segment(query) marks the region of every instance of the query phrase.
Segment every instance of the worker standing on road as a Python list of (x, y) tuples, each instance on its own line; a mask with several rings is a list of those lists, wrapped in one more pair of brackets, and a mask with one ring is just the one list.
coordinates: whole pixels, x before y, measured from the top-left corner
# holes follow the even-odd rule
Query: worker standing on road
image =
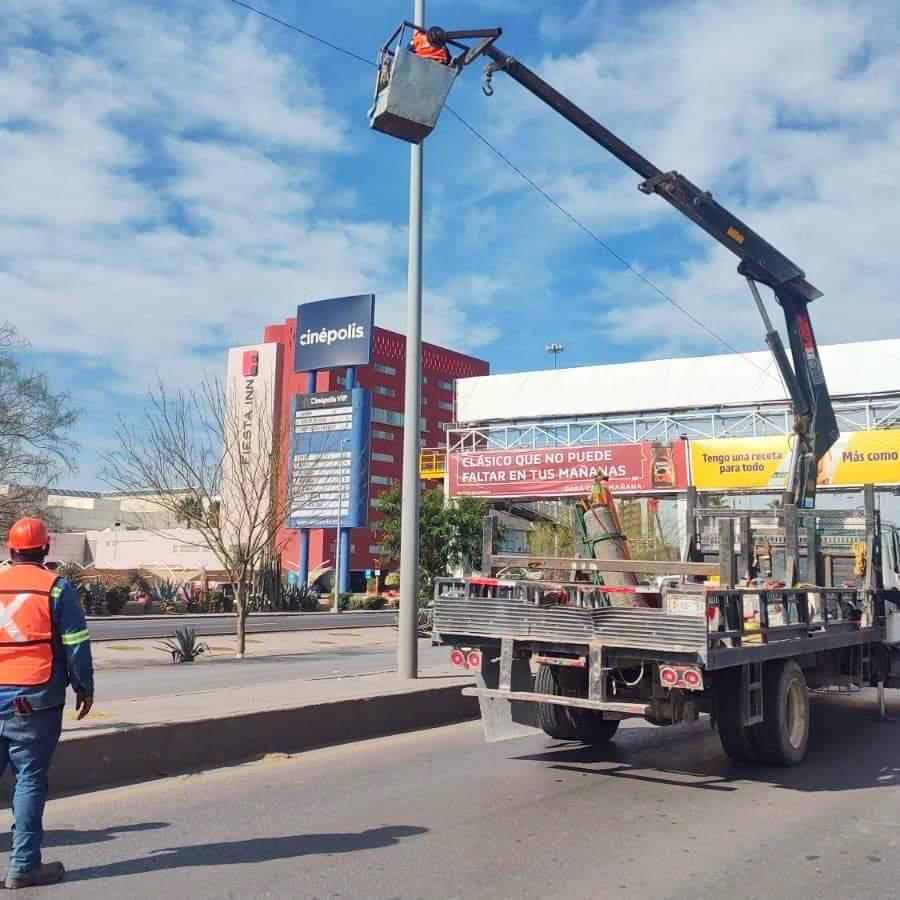
[(10, 764), (16, 779), (12, 802), (13, 831), (10, 861), (5, 883), (7, 890), (60, 882), (66, 872), (61, 862), (41, 862), (42, 820), (48, 788), (48, 770), (60, 736), (67, 684), (71, 683), (76, 694), (77, 719), (85, 718), (93, 703), (93, 668), (88, 630), (78, 596), (70, 584), (43, 566), (50, 548), (47, 527), (37, 518), (22, 518), (10, 528), (8, 540), (12, 564), (0, 569), (0, 776)]

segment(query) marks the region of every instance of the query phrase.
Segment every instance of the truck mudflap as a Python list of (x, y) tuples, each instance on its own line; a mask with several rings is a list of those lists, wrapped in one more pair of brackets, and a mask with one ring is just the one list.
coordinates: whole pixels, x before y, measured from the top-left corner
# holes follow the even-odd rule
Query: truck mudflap
[(643, 703), (604, 702), (578, 698), (547, 695), (529, 691), (512, 691), (475, 687), (462, 689), (464, 695), (478, 697), (486, 742), (491, 743), (543, 733), (539, 723), (538, 704), (549, 704), (590, 709), (608, 713), (610, 718), (646, 717), (651, 705)]
[(478, 696), (482, 722), (486, 743), (493, 743), (543, 733), (539, 724), (537, 703), (514, 700), (507, 695), (501, 698), (492, 695), (497, 692), (487, 691), (483, 693), (475, 689), (464, 689), (464, 694)]

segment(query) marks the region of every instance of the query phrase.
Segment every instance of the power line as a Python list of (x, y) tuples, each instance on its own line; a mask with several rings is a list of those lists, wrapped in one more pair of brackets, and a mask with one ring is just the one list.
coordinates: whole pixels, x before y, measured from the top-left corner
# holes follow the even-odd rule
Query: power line
[(308, 38), (333, 50), (375, 68), (375, 63), (365, 57), (329, 41), (301, 28), (240, 0), (228, 0), (233, 4)]
[[(472, 125), (451, 107), (445, 104), (446, 110), (503, 162), (524, 180), (529, 186), (586, 234), (629, 271), (691, 321), (733, 353), (740, 356), (772, 380), (776, 380), (767, 369), (760, 366), (695, 316), (666, 292), (643, 274), (586, 225), (559, 203)], [(228, 0), (233, 4), (297, 33), (333, 50), (375, 68), (371, 60), (268, 13), (241, 0)]]
[(587, 226), (559, 203), (494, 145), (448, 105), (444, 105), (446, 109), (466, 128), (538, 193), (542, 197), (598, 244), (623, 266), (690, 320), (734, 353), (743, 357), (754, 366), (771, 378), (771, 374), (758, 365), (701, 321), (676, 301), (666, 292), (645, 276)]

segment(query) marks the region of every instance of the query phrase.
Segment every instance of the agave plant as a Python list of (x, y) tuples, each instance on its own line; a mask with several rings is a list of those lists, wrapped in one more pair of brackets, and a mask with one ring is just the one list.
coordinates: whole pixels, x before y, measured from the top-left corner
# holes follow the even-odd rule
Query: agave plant
[(171, 655), (173, 663), (187, 663), (192, 662), (202, 653), (210, 651), (207, 644), (198, 640), (196, 628), (192, 626), (186, 626), (175, 631), (171, 638), (165, 640), (157, 648)]
[(433, 608), (424, 608), (420, 607), (417, 611), (417, 629), (419, 637), (429, 638), (432, 634), (433, 628)]
[(291, 611), (314, 611), (318, 609), (319, 600), (318, 596), (308, 585), (302, 584), (292, 584), (283, 589), (284, 607)]
[[(417, 611), (417, 633), (420, 638), (431, 638), (433, 629), (433, 608), (427, 607), (420, 607)], [(395, 628), (399, 628), (399, 612), (395, 617)]]
[(183, 588), (183, 583), (177, 580), (165, 579), (159, 579), (153, 586), (150, 592), (152, 599), (159, 604), (160, 610), (166, 612), (174, 609), (179, 591)]

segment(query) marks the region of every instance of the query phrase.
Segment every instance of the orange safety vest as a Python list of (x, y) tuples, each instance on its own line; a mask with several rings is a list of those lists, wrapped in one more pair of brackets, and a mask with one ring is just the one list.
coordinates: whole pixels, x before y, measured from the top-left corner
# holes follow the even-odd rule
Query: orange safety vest
[(450, 53), (446, 47), (440, 48), (433, 46), (428, 40), (425, 32), (417, 32), (412, 39), (411, 43), (413, 52), (418, 56), (423, 58), (435, 60), (448, 65), (450, 61)]
[(12, 564), (0, 570), (0, 685), (28, 687), (46, 684), (51, 680), (53, 666), (51, 602), (51, 592), (58, 578), (54, 573), (40, 566), (28, 564)]

